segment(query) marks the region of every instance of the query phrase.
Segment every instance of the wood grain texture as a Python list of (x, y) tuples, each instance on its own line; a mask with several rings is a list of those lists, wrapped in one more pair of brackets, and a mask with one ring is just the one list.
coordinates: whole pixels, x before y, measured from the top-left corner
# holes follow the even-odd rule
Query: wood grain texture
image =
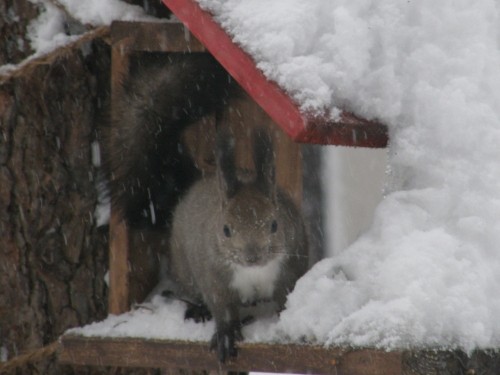
[(126, 224), (122, 217), (115, 212), (112, 212), (110, 221), (109, 238), (110, 247), (109, 248), (109, 281), (108, 312), (111, 314), (121, 314), (129, 310), (130, 305), (129, 290), (129, 237)]
[(111, 43), (115, 45), (125, 39), (129, 39), (133, 41), (132, 43), (134, 51), (159, 52), (206, 52), (205, 48), (181, 23), (132, 22), (128, 21), (114, 21), (111, 26)]
[[(129, 295), (129, 274), (128, 270), (129, 248), (129, 238), (128, 229), (125, 221), (117, 211), (112, 206), (109, 228), (109, 283), (108, 306), (108, 312), (112, 314), (120, 314), (128, 311), (130, 302)], [(131, 46), (133, 39), (129, 37), (126, 37), (113, 44), (111, 50), (111, 116), (113, 124), (117, 118), (114, 109), (118, 108), (117, 104), (123, 94), (123, 88), (122, 84), (123, 78), (127, 76), (129, 72), (129, 61)]]
[(191, 342), (168, 340), (153, 340), (126, 338), (89, 338), (67, 335), (62, 337), (62, 344), (59, 356), (60, 362), (76, 365), (97, 365), (135, 367), (171, 368), (214, 371), (247, 371), (353, 375), (401, 375), (401, 353), (370, 349), (326, 348), (318, 346), (291, 344), (257, 344), (243, 343), (239, 344), (239, 356), (222, 366), (217, 360), (215, 354), (209, 351), (207, 342)]

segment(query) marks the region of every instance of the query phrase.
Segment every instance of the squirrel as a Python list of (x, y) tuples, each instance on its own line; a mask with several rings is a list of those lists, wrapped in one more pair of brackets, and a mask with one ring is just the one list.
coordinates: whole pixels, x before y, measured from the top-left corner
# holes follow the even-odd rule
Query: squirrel
[(294, 287), (296, 280), (306, 272), (308, 265), (308, 241), (301, 214), (290, 198), (276, 186), (273, 146), (271, 138), (265, 131), (259, 131), (254, 135), (253, 150), (254, 163), (256, 170), (254, 179), (239, 177), (235, 162), (234, 142), (227, 131), (217, 131), (215, 151), (215, 173), (203, 177), (182, 142), (182, 133), (189, 126), (210, 114), (223, 115), (232, 98), (240, 97), (241, 89), (210, 54), (194, 53), (188, 54), (172, 53), (165, 59), (139, 60), (137, 67), (132, 66), (129, 78), (123, 82), (123, 97), (115, 103), (113, 121), (105, 154), (105, 161), (113, 210), (117, 210), (132, 228), (153, 228), (167, 238), (168, 277), (175, 282), (177, 295), (193, 303), (186, 311), (185, 317), (204, 320), (213, 317), (217, 326), (210, 345), (221, 362), (237, 355), (236, 341), (242, 338), (239, 307), (263, 301), (272, 301), (283, 310), (287, 295)]
[[(308, 242), (301, 215), (291, 199), (275, 185), (274, 153), (270, 136), (264, 131), (256, 132), (253, 153), (256, 175), (252, 181), (239, 181), (234, 159), (234, 143), (227, 132), (221, 131), (217, 134), (216, 157), (216, 174), (202, 179), (195, 183), (176, 208), (174, 214), (168, 261), (169, 275), (183, 296), (201, 307), (202, 312), (208, 310), (208, 318), (213, 317), (216, 324), (216, 330), (209, 347), (217, 352), (218, 360), (224, 363), (227, 358), (237, 356), (236, 341), (242, 338), (239, 311), (240, 307), (261, 301), (275, 301), (279, 310), (283, 309), (287, 295), (294, 287), (296, 280), (306, 272), (308, 263)], [(198, 318), (188, 310), (185, 317)]]

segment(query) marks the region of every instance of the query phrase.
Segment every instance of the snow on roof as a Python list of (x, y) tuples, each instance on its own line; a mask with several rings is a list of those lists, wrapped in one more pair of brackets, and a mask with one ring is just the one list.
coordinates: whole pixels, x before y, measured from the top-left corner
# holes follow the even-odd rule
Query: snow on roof
[[(500, 202), (500, 3), (492, 0), (471, 1), (329, 0), (198, 0), (201, 6), (212, 13), (215, 19), (239, 45), (253, 57), (264, 74), (283, 88), (307, 110), (346, 108), (365, 118), (377, 118), (390, 127), (389, 181), (385, 198), (378, 208), (372, 228), (339, 256), (320, 262), (299, 282), (279, 320), (271, 323), (273, 335), (295, 339), (304, 338), (328, 344), (346, 344), (392, 348), (423, 345), (439, 347), (460, 347), (468, 350), (478, 347), (500, 347), (500, 339)], [(66, 4), (81, 3), (75, 0), (63, 0)]]
[(284, 91), (282, 86), (276, 81), (265, 76), (263, 71), (255, 64), (259, 62), (236, 43), (237, 35), (228, 34), (214, 19), (210, 13), (202, 9), (195, 0), (162, 0), (169, 8), (205, 46), (208, 50), (221, 64), (253, 99), (294, 141), (307, 143), (330, 144), (360, 147), (387, 147), (387, 134), (385, 126), (373, 121), (369, 121), (360, 118), (347, 111), (335, 107), (321, 106), (316, 107), (304, 105), (299, 98), (293, 98), (293, 93)]
[(297, 339), (305, 337), (331, 344), (373, 345), (392, 348), (416, 345), (461, 347), (467, 349), (500, 345), (500, 326), (496, 321), (500, 313), (500, 78), (500, 4), (494, 1), (436, 2), (412, 2), (392, 0), (345, 1), (341, 0), (274, 0), (198, 0), (237, 43), (252, 56), (267, 77), (277, 82), (307, 110), (347, 108), (364, 117), (381, 119), (390, 128), (389, 171), (390, 181), (384, 201), (379, 205), (372, 229), (338, 257), (321, 262), (299, 282), (277, 324), (279, 329)]

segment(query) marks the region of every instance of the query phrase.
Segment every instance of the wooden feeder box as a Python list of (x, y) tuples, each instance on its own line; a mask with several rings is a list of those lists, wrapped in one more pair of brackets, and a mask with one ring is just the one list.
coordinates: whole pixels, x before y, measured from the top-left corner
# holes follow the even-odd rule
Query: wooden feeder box
[[(134, 54), (143, 52), (166, 53), (211, 53), (248, 94), (232, 105), (225, 120), (236, 138), (236, 165), (243, 170), (252, 170), (249, 135), (255, 125), (266, 127), (272, 135), (276, 149), (276, 162), (277, 182), (300, 206), (302, 191), (302, 177), (300, 143), (312, 143), (379, 148), (387, 146), (387, 130), (385, 126), (359, 118), (348, 112), (341, 113), (339, 121), (334, 122), (324, 117), (301, 113), (296, 103), (274, 83), (267, 80), (256, 67), (254, 61), (230, 39), (224, 31), (192, 0), (164, 0), (164, 2), (183, 23), (154, 23), (114, 22), (111, 29), (112, 59), (112, 107), (122, 94), (121, 80), (129, 74), (129, 67)], [(240, 343), (238, 357), (222, 366), (218, 363), (214, 354), (208, 351), (208, 343), (196, 343), (167, 340), (100, 338), (86, 338), (69, 334), (62, 337), (62, 348), (59, 358), (61, 362), (79, 365), (93, 365), (198, 369), (224, 371), (250, 371), (349, 374), (401, 374), (403, 353), (367, 349), (327, 348), (308, 345), (247, 344)], [(120, 314), (129, 310), (132, 302), (140, 302), (157, 281), (157, 269), (143, 260), (148, 257), (138, 251), (137, 241), (120, 215), (112, 211), (110, 223), (110, 259), (109, 314)], [(215, 133), (215, 118), (206, 120), (202, 126), (194, 126), (183, 136), (199, 168), (206, 171), (214, 167), (210, 159)]]

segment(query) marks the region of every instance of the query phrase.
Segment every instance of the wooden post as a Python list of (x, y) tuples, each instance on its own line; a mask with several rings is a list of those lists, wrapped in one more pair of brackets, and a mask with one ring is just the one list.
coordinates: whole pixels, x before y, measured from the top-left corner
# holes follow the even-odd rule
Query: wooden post
[(111, 212), (110, 228), (109, 269), (109, 284), (108, 313), (117, 315), (126, 312), (129, 308), (129, 265), (128, 261), (129, 249), (129, 238), (126, 224), (122, 217), (114, 211)]
[[(130, 241), (126, 223), (124, 219), (121, 215), (115, 208), (111, 207), (109, 256), (109, 285), (108, 312), (112, 314), (120, 314), (129, 310), (129, 253)], [(129, 63), (130, 51), (132, 42), (132, 38), (124, 38), (112, 46), (111, 79), (111, 114), (112, 120), (116, 118), (114, 111), (123, 94), (122, 82), (123, 78), (127, 76), (129, 71)], [(110, 132), (112, 137), (114, 132)]]
[[(146, 257), (155, 257), (154, 253), (159, 247), (160, 241), (157, 233), (135, 231), (127, 227), (127, 223), (116, 208), (111, 206), (109, 261), (109, 287), (108, 312), (112, 314), (120, 314), (128, 311), (132, 302), (138, 302), (146, 296), (147, 290), (157, 277), (157, 270)], [(115, 110), (123, 94), (122, 81), (128, 77), (131, 59), (136, 52), (205, 52), (204, 46), (188, 32), (182, 24), (168, 23), (146, 23), (124, 22), (119, 21), (113, 23), (111, 29), (112, 56), (111, 69), (111, 119), (116, 118)], [(144, 246), (144, 240), (150, 244)]]

